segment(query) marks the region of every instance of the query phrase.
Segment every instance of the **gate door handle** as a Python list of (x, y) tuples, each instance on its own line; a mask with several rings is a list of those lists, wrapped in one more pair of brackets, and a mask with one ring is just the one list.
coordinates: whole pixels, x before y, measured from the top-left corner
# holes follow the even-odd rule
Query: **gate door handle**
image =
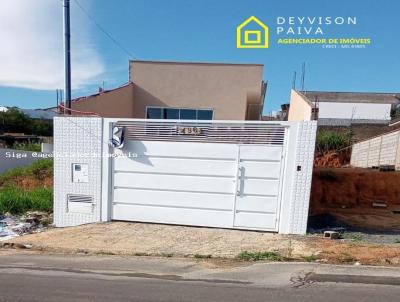
[(238, 170), (239, 170), (238, 177), (238, 183), (237, 192), (237, 196), (240, 196), (242, 193), (242, 184), (244, 181), (243, 176), (244, 178), (244, 169), (243, 167), (239, 167)]

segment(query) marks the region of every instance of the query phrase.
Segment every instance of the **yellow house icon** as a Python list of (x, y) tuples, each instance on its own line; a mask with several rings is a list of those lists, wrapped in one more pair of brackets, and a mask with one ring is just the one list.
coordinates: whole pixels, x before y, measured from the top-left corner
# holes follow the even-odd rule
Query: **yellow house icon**
[[(251, 16), (242, 23), (237, 27), (237, 48), (268, 48), (268, 43), (269, 31), (267, 26), (257, 18), (255, 16)], [(254, 23), (258, 29), (246, 30), (246, 27), (252, 23)]]

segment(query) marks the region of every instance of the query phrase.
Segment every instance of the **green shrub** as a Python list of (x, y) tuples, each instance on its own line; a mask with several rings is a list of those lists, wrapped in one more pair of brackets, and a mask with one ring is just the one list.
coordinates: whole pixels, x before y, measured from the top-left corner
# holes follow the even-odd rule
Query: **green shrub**
[(12, 214), (20, 214), (30, 210), (45, 211), (52, 211), (53, 201), (53, 193), (52, 189), (48, 188), (37, 188), (31, 191), (25, 191), (13, 185), (9, 185), (0, 189), (0, 213), (4, 214), (4, 213), (8, 212)]
[(34, 119), (22, 112), (16, 107), (12, 107), (6, 112), (0, 112), (0, 121), (3, 121), (0, 124), (0, 132), (15, 132), (35, 135), (42, 136), (52, 136), (53, 132), (53, 120)]
[(281, 261), (285, 260), (285, 258), (277, 252), (254, 252), (242, 251), (237, 257), (238, 259), (248, 261), (270, 260), (273, 261)]
[(12, 149), (27, 151), (41, 152), (41, 144), (37, 143), (21, 143), (15, 142), (12, 147)]
[(352, 133), (351, 131), (344, 132), (326, 131), (318, 131), (316, 139), (316, 146), (317, 152), (324, 153), (331, 151), (336, 151), (342, 149), (351, 145)]

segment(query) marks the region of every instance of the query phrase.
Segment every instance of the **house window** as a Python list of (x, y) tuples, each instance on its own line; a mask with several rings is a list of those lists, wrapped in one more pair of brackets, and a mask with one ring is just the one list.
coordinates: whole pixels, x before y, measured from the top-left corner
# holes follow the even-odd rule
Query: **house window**
[(193, 120), (197, 119), (196, 114), (196, 110), (188, 109), (180, 109), (180, 119)]
[(162, 117), (164, 119), (179, 119), (179, 109), (171, 108), (165, 108), (164, 107), (163, 112), (164, 113)]
[(211, 110), (198, 110), (197, 113), (197, 119), (200, 120), (212, 120), (213, 116), (213, 111)]
[(194, 120), (213, 120), (213, 109), (195, 109), (181, 108), (159, 107), (146, 107), (146, 119), (171, 119)]
[(162, 111), (161, 113), (161, 108), (147, 108), (146, 118), (151, 119), (161, 119), (161, 115)]

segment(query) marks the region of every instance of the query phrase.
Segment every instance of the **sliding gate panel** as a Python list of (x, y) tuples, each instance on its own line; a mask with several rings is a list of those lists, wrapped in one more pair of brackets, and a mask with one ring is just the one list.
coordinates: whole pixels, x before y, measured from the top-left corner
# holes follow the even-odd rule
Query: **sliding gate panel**
[(232, 215), (236, 185), (237, 157), (237, 146), (230, 144), (212, 144), (180, 142), (129, 141), (124, 148), (125, 152), (129, 150), (133, 157), (118, 157), (114, 159), (114, 178), (113, 219), (181, 224), (202, 225), (222, 227), (232, 227)]

